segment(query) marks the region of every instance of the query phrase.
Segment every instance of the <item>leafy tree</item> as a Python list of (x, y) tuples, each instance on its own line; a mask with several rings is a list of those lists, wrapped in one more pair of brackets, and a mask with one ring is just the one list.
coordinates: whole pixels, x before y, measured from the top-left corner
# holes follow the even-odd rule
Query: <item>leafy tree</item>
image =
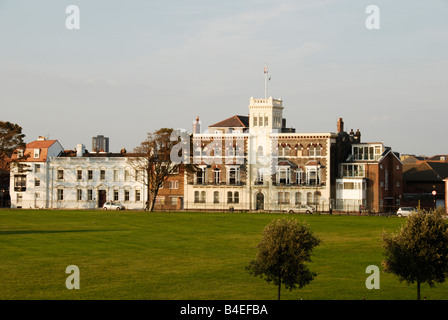
[(385, 259), (382, 263), (385, 271), (397, 275), (400, 281), (406, 281), (407, 284), (413, 283), (417, 283), (417, 299), (420, 300), (420, 285), (427, 282), (432, 288), (436, 282), (440, 283), (444, 282), (448, 271), (448, 225), (437, 211), (428, 214), (420, 211), (418, 213), (408, 217), (406, 222), (397, 233), (393, 234), (383, 233), (383, 247), (385, 250)]
[(12, 156), (15, 151), (20, 148), (24, 149), (26, 144), (22, 139), (26, 136), (22, 133), (22, 129), (19, 125), (8, 122), (0, 121), (0, 181), (9, 181), (9, 171), (11, 162), (13, 162)]
[(263, 278), (269, 283), (272, 282), (278, 286), (278, 298), (280, 301), (281, 285), (283, 284), (286, 288), (290, 290), (303, 287), (311, 282), (317, 274), (309, 270), (305, 263), (311, 262), (311, 254), (313, 249), (321, 243), (320, 239), (314, 236), (306, 223), (301, 223), (294, 219), (283, 218), (275, 220), (265, 227), (261, 241), (257, 246), (258, 251), (255, 259), (249, 262), (245, 269), (251, 274)]

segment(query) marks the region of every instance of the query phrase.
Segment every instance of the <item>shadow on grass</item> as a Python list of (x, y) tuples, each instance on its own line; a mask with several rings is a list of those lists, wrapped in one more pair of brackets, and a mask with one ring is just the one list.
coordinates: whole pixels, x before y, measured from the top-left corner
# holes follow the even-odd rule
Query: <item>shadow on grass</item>
[(121, 230), (17, 230), (13, 231), (0, 231), (0, 236), (5, 235), (12, 235), (33, 234), (42, 234), (61, 233), (67, 233), (88, 232), (104, 232), (119, 231), (123, 231)]

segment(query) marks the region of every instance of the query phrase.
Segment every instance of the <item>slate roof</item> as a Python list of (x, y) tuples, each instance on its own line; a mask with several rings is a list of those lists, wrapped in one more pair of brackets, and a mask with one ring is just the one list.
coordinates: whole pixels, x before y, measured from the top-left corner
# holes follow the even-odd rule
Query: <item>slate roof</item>
[(439, 182), (448, 177), (448, 163), (438, 162), (434, 162), (426, 161), (418, 165), (408, 164), (403, 165), (403, 180), (406, 181), (439, 181)]
[(249, 117), (247, 116), (236, 115), (217, 123), (210, 126), (208, 127), (237, 127), (248, 128), (249, 126)]

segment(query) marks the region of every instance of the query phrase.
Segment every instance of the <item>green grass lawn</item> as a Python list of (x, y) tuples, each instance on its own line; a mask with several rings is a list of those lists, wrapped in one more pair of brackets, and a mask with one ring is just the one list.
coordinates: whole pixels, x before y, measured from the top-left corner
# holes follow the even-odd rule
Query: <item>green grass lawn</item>
[[(151, 299), (172, 300), (195, 299), (202, 300), (245, 299), (256, 300), (277, 298), (276, 287), (246, 273), (245, 266), (256, 254), (256, 244), (260, 241), (263, 228), (273, 219), (286, 216), (285, 214), (235, 213), (157, 213), (116, 211), (0, 210), (0, 299)], [(313, 252), (313, 261), (309, 268), (319, 274), (311, 284), (300, 290), (282, 290), (282, 299), (383, 299), (416, 299), (416, 286), (400, 283), (394, 275), (380, 273), (380, 290), (366, 290), (365, 281), (368, 276), (365, 272), (367, 266), (376, 265), (381, 268), (383, 253), (381, 245), (381, 235), (384, 230), (388, 232), (396, 231), (405, 218), (370, 216), (321, 215), (292, 215), (297, 219), (306, 220), (310, 227), (324, 242)], [(422, 296), (432, 300), (448, 298), (448, 284), (444, 283), (431, 288), (426, 285), (422, 285)], [(68, 290), (65, 285), (66, 277), (65, 268), (70, 265), (77, 265), (80, 270), (80, 290)]]

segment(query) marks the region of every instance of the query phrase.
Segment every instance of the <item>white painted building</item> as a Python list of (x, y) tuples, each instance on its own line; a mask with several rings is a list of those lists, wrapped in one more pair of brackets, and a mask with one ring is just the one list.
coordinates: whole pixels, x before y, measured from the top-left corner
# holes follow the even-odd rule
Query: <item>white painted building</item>
[(28, 156), (11, 169), (11, 208), (53, 208), (86, 209), (100, 208), (107, 201), (119, 201), (128, 209), (143, 209), (147, 193), (144, 185), (139, 177), (139, 173), (134, 170), (130, 162), (131, 155), (127, 154), (99, 153), (86, 153), (83, 145), (78, 145), (76, 151), (64, 151), (61, 145), (55, 140), (49, 140), (41, 137), (37, 140), (27, 144), (24, 154)]
[(11, 167), (10, 182), (10, 186), (11, 208), (43, 208), (47, 207), (49, 197), (48, 182), (46, 178), (50, 169), (49, 163), (49, 159), (61, 155), (64, 151), (58, 140), (48, 140), (44, 137), (39, 137), (36, 141), (29, 143), (24, 151), (19, 150), (17, 154), (13, 155), (13, 158), (19, 157), (23, 157), (24, 161), (20, 162), (19, 165), (13, 163)]

